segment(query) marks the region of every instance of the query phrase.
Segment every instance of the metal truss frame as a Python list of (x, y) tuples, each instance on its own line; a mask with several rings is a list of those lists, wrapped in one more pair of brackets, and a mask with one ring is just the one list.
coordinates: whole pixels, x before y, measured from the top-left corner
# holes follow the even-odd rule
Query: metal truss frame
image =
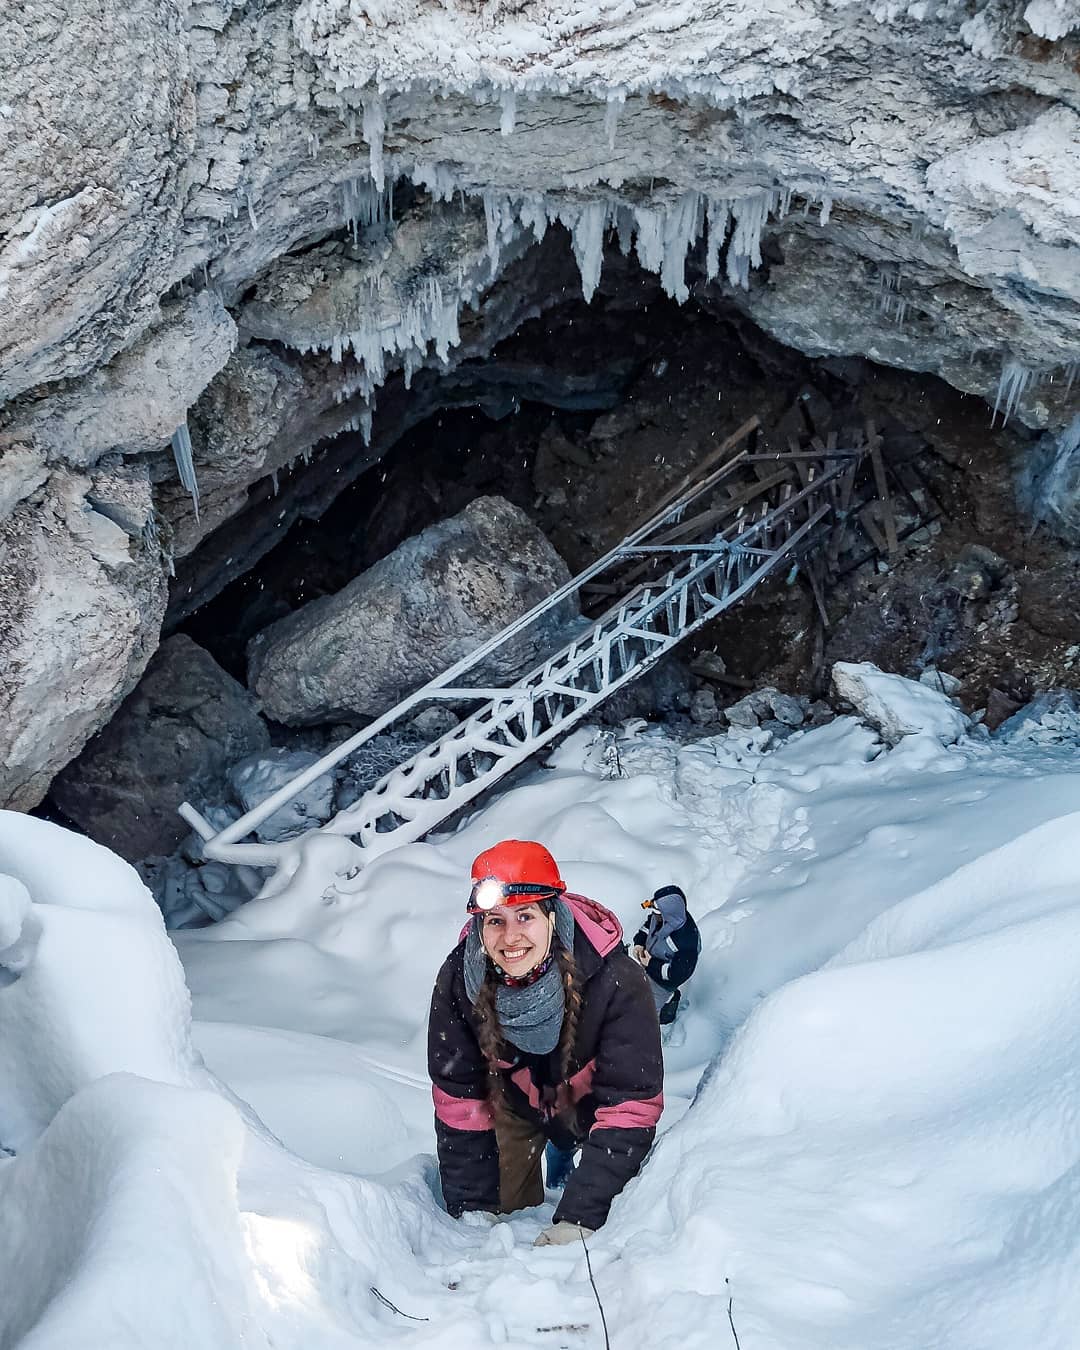
[[(203, 839), (206, 855), (225, 862), (274, 867), (297, 842), (279, 845), (244, 840), (271, 814), (378, 734), (435, 701), (481, 704), (454, 728), (387, 773), (358, 800), (314, 833), (351, 836), (367, 861), (397, 846), (418, 840), (586, 716), (607, 697), (647, 671), (670, 649), (739, 601), (775, 571), (821, 545), (837, 509), (850, 492), (852, 466), (862, 454), (857, 448), (801, 457), (796, 474), (793, 457), (752, 455), (743, 450), (680, 490), (620, 544), (474, 652), (323, 757), (221, 832), (186, 802), (179, 812)], [(621, 596), (592, 626), (528, 673), (502, 687), (466, 678), (557, 606), (591, 590)], [(711, 463), (749, 437), (758, 425), (752, 418), (710, 456)], [(706, 507), (689, 517), (690, 506)]]

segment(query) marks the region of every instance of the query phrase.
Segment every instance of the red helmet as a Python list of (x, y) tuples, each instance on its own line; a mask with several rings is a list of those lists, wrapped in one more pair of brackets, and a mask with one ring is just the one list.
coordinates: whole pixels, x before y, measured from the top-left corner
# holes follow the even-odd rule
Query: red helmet
[(491, 909), (498, 905), (520, 905), (561, 894), (566, 888), (554, 859), (548, 850), (540, 844), (532, 841), (504, 840), (478, 855), (472, 866), (473, 887), (468, 908), (473, 913)]

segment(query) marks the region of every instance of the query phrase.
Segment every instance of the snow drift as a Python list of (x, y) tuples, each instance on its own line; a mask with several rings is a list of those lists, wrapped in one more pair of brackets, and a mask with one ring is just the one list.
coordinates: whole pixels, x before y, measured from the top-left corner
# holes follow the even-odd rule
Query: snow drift
[[(187, 993), (161, 920), (132, 871), (105, 851), (46, 823), (1, 814), (0, 1142), (15, 1155), (0, 1162), (0, 1266), (16, 1276), (0, 1310), (0, 1346), (306, 1347), (516, 1345), (598, 1344), (601, 1328), (580, 1250), (531, 1248), (549, 1205), (489, 1228), (453, 1222), (439, 1210), (421, 1042), (430, 978), (459, 927), (469, 859), (482, 846), (525, 827), (551, 844), (570, 882), (633, 920), (640, 898), (665, 880), (684, 885), (703, 929), (703, 964), (665, 1050), (670, 1106), (656, 1150), (590, 1246), (614, 1346), (638, 1345), (646, 1325), (656, 1346), (714, 1347), (728, 1338), (728, 1299), (742, 1344), (769, 1350), (1005, 1350), (1019, 1343), (1068, 1350), (1080, 1310), (1073, 1274), (1080, 1214), (1080, 1116), (1076, 1113), (1080, 986), (1073, 954), (1080, 936), (1080, 784), (1075, 743), (953, 734), (943, 708), (926, 706), (927, 724), (891, 748), (851, 717), (793, 735), (750, 728), (683, 746), (654, 731), (622, 742), (623, 778), (599, 777), (584, 732), (454, 835), (384, 855), (351, 882), (299, 873), (291, 889), (179, 943), (196, 1008), (195, 1039), (215, 1074), (192, 1051)], [(253, 1102), (289, 1153), (240, 1097)]]

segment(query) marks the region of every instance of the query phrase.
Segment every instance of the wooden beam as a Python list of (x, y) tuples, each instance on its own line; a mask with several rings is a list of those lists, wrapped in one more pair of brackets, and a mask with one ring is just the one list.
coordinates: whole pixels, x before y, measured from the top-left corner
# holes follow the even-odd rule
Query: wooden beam
[(891, 555), (897, 552), (899, 545), (895, 518), (892, 501), (887, 482), (884, 462), (881, 451), (881, 438), (877, 435), (874, 421), (867, 421), (867, 439), (873, 470), (878, 500), (880, 504), (888, 551)]
[(874, 547), (878, 552), (884, 553), (887, 549), (887, 541), (879, 529), (874, 516), (874, 508), (879, 504), (871, 501), (861, 508), (858, 513), (859, 519), (866, 533)]

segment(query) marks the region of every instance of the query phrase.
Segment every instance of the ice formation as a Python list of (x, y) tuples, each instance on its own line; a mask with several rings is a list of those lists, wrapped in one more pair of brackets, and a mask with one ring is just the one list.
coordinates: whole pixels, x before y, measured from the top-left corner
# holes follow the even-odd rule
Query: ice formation
[(1065, 529), (1070, 537), (1080, 537), (1080, 413), (1077, 413), (1062, 433), (1056, 437), (1047, 437), (1040, 450), (1031, 476), (1033, 480), (1032, 509), (1036, 519), (1049, 522)]
[[(400, 357), (408, 385), (433, 343), (436, 358), (444, 363), (459, 341), (458, 318), (462, 306), (474, 303), (497, 278), (509, 250), (520, 248), (527, 234), (540, 243), (551, 224), (561, 224), (569, 234), (586, 302), (592, 299), (600, 280), (605, 246), (614, 231), (624, 255), (634, 248), (642, 267), (659, 275), (664, 291), (681, 303), (689, 298), (685, 264), (692, 250), (705, 238), (705, 271), (711, 281), (719, 275), (722, 255), (729, 284), (748, 288), (751, 271), (761, 264), (761, 238), (769, 218), (786, 215), (798, 190), (808, 208), (814, 200), (820, 203), (822, 224), (827, 220), (831, 200), (791, 184), (753, 190), (731, 197), (713, 197), (687, 190), (667, 201), (632, 203), (612, 193), (580, 199), (568, 194), (514, 193), (492, 189), (477, 190), (459, 182), (450, 164), (417, 162), (410, 171), (411, 181), (427, 191), (433, 203), (449, 203), (456, 197), (480, 201), (487, 240), (483, 267), (474, 254), (458, 261), (456, 278), (449, 268), (410, 283), (406, 294), (398, 294), (382, 274), (370, 277), (370, 302), (360, 308), (358, 326), (341, 332), (321, 346), (338, 362), (351, 353), (361, 370), (338, 391), (339, 402), (358, 394), (369, 401), (388, 373), (388, 358)], [(372, 176), (348, 179), (341, 186), (343, 216), (357, 244), (364, 230), (393, 220), (393, 180), (383, 164), (380, 138), (385, 116), (385, 103), (372, 97), (364, 105), (365, 136), (372, 150)], [(515, 100), (502, 100), (504, 133), (510, 134)], [(609, 130), (613, 136), (620, 100), (609, 101)]]
[(999, 379), (992, 417), (992, 422), (997, 416), (1000, 410), (1003, 414), (1002, 425), (1005, 425), (1028, 389), (1036, 380), (1036, 372), (1020, 363), (1007, 359), (1003, 364)]
[(188, 425), (186, 421), (175, 430), (171, 439), (171, 445), (181, 484), (191, 494), (196, 520), (199, 514), (199, 493), (196, 472), (194, 465), (191, 437)]
[(379, 188), (371, 177), (347, 179), (341, 186), (344, 218), (352, 234), (354, 244), (358, 242), (361, 231), (393, 219), (393, 187), (392, 182)]

